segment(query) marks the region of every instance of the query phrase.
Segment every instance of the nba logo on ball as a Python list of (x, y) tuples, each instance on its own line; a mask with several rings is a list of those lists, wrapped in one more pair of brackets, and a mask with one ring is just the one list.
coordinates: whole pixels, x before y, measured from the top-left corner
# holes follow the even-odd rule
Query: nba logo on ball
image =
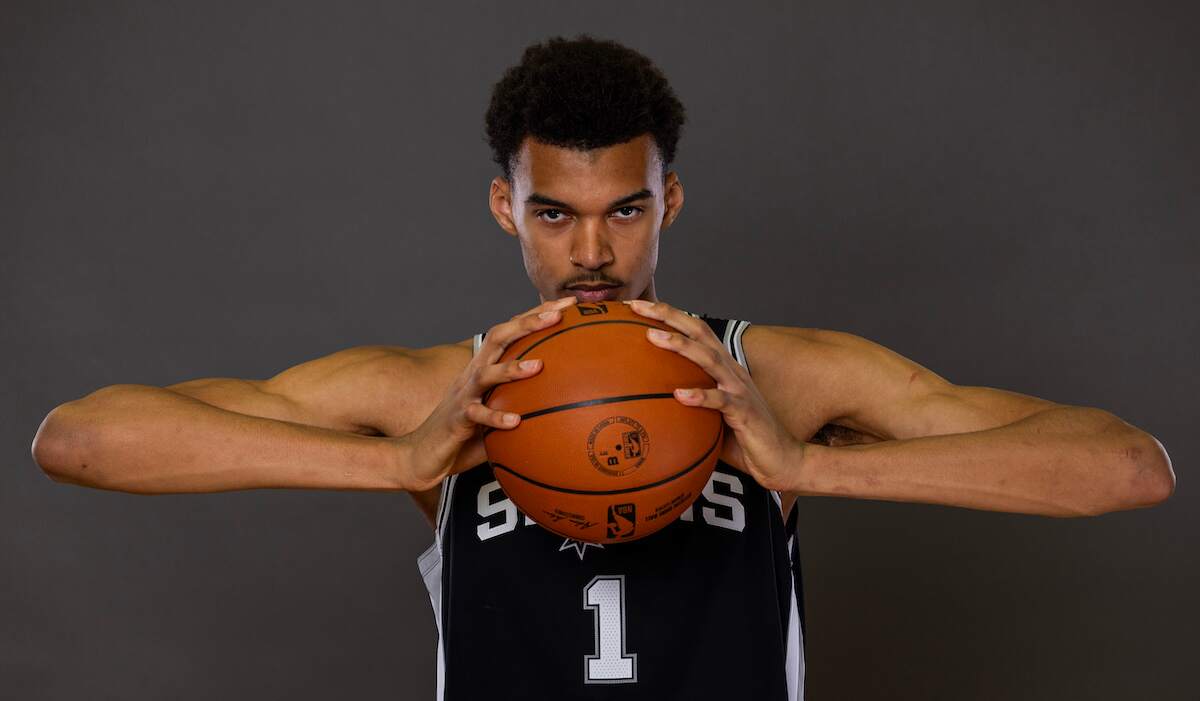
[(636, 521), (636, 507), (634, 503), (612, 504), (608, 507), (607, 523), (607, 538), (630, 538), (634, 533)]
[(627, 416), (610, 416), (599, 422), (590, 432), (587, 439), (587, 454), (594, 468), (605, 474), (616, 477), (631, 473), (644, 463), (649, 445), (649, 437), (644, 427), (637, 421)]

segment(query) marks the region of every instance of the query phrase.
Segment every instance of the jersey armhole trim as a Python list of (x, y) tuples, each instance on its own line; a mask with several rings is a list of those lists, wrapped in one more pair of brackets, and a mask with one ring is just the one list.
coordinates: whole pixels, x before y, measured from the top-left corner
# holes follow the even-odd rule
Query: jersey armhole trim
[(736, 321), (730, 320), (729, 325), (734, 327), (730, 339), (732, 353), (737, 361), (749, 372), (751, 371), (746, 358), (742, 344), (742, 337), (747, 328), (752, 324), (748, 321)]
[[(426, 552), (422, 554), (420, 559), (424, 559), (429, 552), (435, 549), (440, 553), (448, 521), (448, 513), (451, 507), (454, 488), (458, 475), (448, 475), (443, 481), (434, 523), (434, 541)], [(473, 337), (472, 357), (477, 354), (482, 344), (484, 333), (476, 333)]]

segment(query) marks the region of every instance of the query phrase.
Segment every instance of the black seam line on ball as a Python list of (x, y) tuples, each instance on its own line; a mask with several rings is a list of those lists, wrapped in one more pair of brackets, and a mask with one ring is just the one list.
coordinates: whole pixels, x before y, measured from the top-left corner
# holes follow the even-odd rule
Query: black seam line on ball
[[(587, 400), (541, 409), (521, 415), (522, 421), (542, 415), (580, 408), (613, 403), (651, 399), (665, 399), (674, 397), (673, 393), (645, 393), (647, 394), (627, 395)], [(498, 429), (491, 427), (486, 427), (483, 432), (485, 436)]]
[(624, 494), (652, 488), (665, 484), (681, 477), (690, 472), (703, 462), (714, 450), (722, 435), (722, 430), (718, 430), (716, 439), (700, 458), (684, 469), (659, 481), (634, 487), (610, 490), (581, 490), (559, 487), (543, 483), (528, 477), (502, 464), (488, 461), (493, 469), (501, 469), (526, 482), (545, 489), (558, 492), (585, 495), (595, 495), (599, 496)]
[(645, 322), (630, 320), (600, 320), (589, 322), (581, 323), (571, 327), (557, 331), (536, 342), (516, 356), (513, 360), (518, 360), (522, 358), (532, 350), (538, 346), (549, 341), (559, 335), (590, 326), (606, 324), (624, 324), (644, 326), (650, 328), (660, 328), (652, 324)]
[[(516, 356), (512, 360), (519, 360), (525, 357), (531, 350), (557, 336), (578, 329), (601, 324), (624, 324), (644, 326), (648, 328), (661, 328), (650, 323), (633, 320), (597, 320), (599, 321), (586, 322), (564, 329), (555, 332), (536, 342)], [(488, 389), (481, 398), (482, 402), (486, 404), (491, 395), (500, 384)]]

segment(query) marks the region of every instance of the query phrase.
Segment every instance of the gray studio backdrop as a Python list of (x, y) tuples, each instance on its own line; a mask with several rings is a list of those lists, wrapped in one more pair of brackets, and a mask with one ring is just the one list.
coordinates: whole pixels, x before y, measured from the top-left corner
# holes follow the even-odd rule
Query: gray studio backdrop
[(677, 164), (688, 198), (680, 221), (665, 235), (657, 284), (663, 299), (688, 309), (764, 323), (843, 329), (882, 343), (960, 384), (988, 385), (1109, 410), (1160, 438), (1180, 475), (1177, 495), (1160, 508), (1065, 520), (908, 504), (830, 499), (803, 499), (799, 522), (807, 601), (810, 699), (1194, 699), (1198, 504), (1188, 476), (1197, 455), (1196, 410), (1198, 166), (1195, 17), (1184, 3), (866, 3), (837, 1), (773, 7), (627, 4), (247, 3), (5, 3), (0, 12), (0, 211), (4, 422), (0, 501), (0, 697), (16, 699), (431, 699), (436, 628), (414, 561), (431, 536), (405, 494), (269, 490), (208, 495), (139, 496), (53, 484), (31, 462), (29, 447), (40, 420), (56, 405), (112, 383), (166, 384), (206, 376), (264, 378), (297, 363), (357, 344), (421, 346), (462, 339), (536, 303), (514, 242), (496, 227), (485, 206), (492, 167), (481, 124), (491, 85), (531, 41), (585, 30), (644, 51), (665, 70), (691, 114)]

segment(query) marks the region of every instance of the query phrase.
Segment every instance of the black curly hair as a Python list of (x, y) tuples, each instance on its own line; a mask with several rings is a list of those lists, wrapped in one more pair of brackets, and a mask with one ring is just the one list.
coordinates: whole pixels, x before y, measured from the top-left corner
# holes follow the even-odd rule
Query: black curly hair
[(520, 63), (508, 69), (494, 87), (485, 120), (488, 142), (506, 180), (511, 180), (513, 161), (526, 135), (551, 145), (586, 150), (618, 144), (647, 133), (651, 134), (660, 152), (664, 172), (674, 158), (686, 111), (660, 70), (646, 56), (615, 42), (582, 34), (570, 40), (558, 36), (525, 48)]

